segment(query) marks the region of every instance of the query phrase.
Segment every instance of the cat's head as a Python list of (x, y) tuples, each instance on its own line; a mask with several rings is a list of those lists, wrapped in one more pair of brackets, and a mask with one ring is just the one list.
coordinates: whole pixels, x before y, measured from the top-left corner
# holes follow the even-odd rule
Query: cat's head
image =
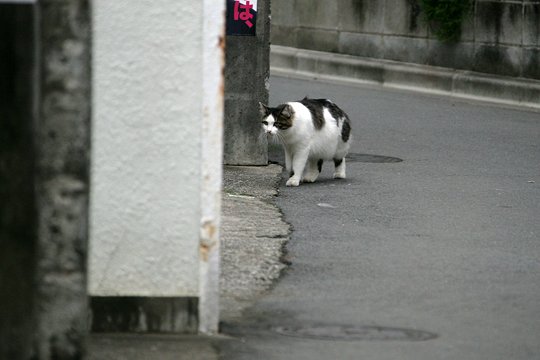
[(267, 134), (276, 135), (280, 131), (287, 130), (292, 126), (294, 115), (294, 110), (291, 105), (287, 104), (280, 105), (274, 108), (271, 108), (261, 103), (259, 103), (263, 129)]

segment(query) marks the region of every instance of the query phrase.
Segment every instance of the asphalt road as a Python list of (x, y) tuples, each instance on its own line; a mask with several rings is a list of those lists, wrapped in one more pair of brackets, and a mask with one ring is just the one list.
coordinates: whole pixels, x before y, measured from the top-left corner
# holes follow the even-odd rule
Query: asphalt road
[[(294, 230), (287, 248), (291, 265), (277, 285), (250, 310), (242, 321), (224, 326), (224, 331), (241, 338), (221, 348), (222, 359), (476, 359), (540, 359), (540, 113), (524, 111), (434, 96), (361, 87), (273, 77), (271, 81), (271, 105), (308, 96), (330, 98), (342, 107), (352, 119), (354, 139), (345, 180), (331, 180), (332, 164), (326, 163), (318, 182), (286, 189), (284, 177), (278, 204)], [(365, 162), (391, 159), (364, 156), (366, 154), (394, 157), (404, 161), (387, 163)]]

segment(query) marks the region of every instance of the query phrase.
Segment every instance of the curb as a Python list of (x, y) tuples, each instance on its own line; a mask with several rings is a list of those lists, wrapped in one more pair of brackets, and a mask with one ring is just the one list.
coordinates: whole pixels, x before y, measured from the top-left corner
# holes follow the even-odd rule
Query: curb
[(244, 310), (253, 304), (256, 298), (272, 287), (282, 274), (287, 265), (283, 260), (285, 244), (288, 242), (291, 230), (290, 226), (283, 218), (281, 211), (275, 202), (283, 170), (279, 165), (271, 164), (267, 166), (224, 166), (223, 181), (221, 235), (221, 261), (222, 269), (220, 279), (221, 320), (227, 322), (241, 317)]
[(347, 55), (272, 45), (270, 58), (272, 75), (296, 77), (325, 79), (344, 82), (352, 84), (362, 84), (377, 85), (389, 88), (409, 90), (425, 93), (443, 95), (466, 99), (485, 101), (535, 110), (540, 110), (540, 81), (484, 74), (475, 72), (384, 60), (378, 60)]

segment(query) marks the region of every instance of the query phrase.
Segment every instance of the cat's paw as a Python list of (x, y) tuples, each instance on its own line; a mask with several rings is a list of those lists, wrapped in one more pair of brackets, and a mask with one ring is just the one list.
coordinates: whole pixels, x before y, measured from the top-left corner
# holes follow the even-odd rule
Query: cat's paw
[(345, 173), (339, 173), (337, 172), (333, 174), (333, 178), (336, 179), (346, 179), (346, 177)]
[(286, 186), (299, 186), (300, 182), (299, 178), (297, 178), (293, 176), (294, 177), (289, 178), (287, 182), (286, 181)]

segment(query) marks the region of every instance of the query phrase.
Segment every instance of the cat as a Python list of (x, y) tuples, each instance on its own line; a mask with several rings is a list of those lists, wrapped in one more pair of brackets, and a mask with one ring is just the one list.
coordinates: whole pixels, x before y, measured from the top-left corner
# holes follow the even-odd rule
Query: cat
[(310, 99), (306, 97), (300, 101), (286, 103), (272, 108), (259, 102), (263, 128), (266, 133), (277, 137), (282, 143), (285, 153), (285, 163), (286, 169), (290, 176), (286, 183), (287, 186), (299, 186), (300, 182), (310, 183), (315, 182), (321, 171), (324, 160), (333, 160), (335, 165), (335, 171), (333, 175), (334, 179), (346, 179), (346, 166), (345, 157), (348, 152), (351, 140), (351, 129), (350, 120), (346, 113), (330, 100), (324, 99)]

